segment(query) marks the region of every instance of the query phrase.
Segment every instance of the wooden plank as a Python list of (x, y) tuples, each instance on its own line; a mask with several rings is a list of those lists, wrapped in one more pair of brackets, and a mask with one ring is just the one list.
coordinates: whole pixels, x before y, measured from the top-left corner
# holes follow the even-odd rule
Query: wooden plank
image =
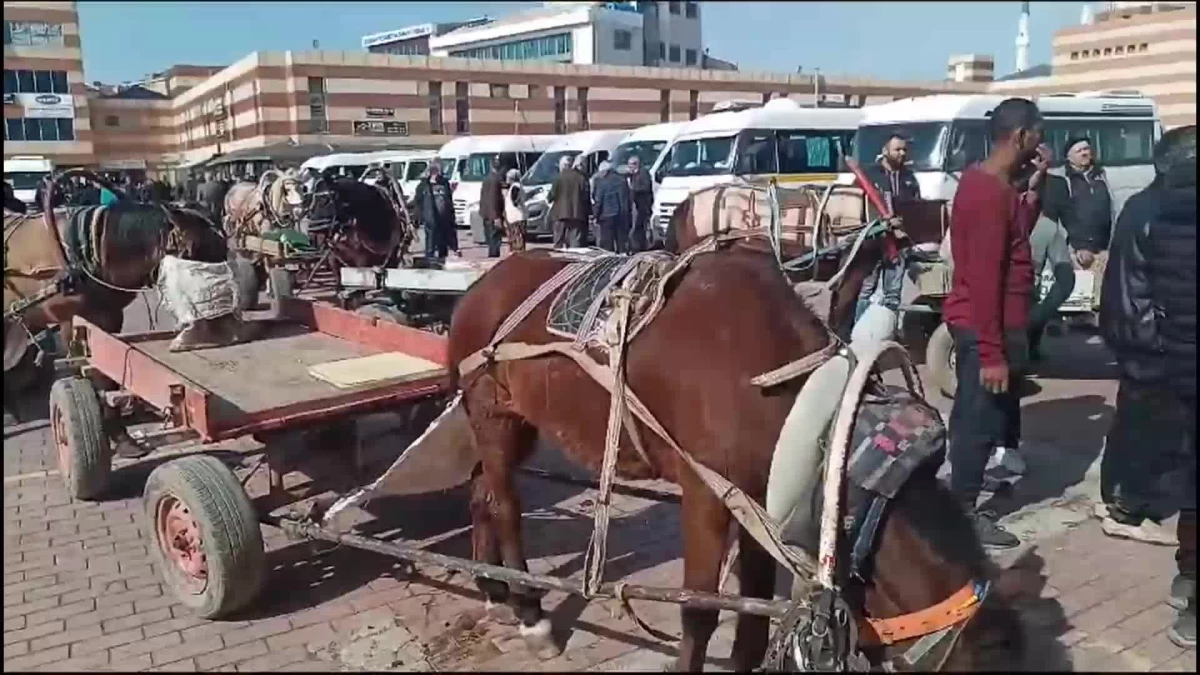
[(341, 389), (356, 387), (367, 384), (387, 382), (408, 382), (444, 374), (444, 368), (428, 360), (398, 352), (387, 352), (363, 357), (339, 360), (312, 365), (307, 369), (310, 375)]

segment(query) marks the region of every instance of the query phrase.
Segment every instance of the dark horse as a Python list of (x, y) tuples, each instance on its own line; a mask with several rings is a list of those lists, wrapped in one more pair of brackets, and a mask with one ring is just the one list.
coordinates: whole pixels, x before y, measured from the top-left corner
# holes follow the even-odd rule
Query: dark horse
[[(779, 431), (807, 375), (764, 390), (750, 382), (755, 377), (827, 347), (833, 339), (823, 322), (798, 297), (771, 254), (749, 243), (699, 255), (667, 289), (668, 298), (660, 313), (629, 344), (625, 358), (626, 382), (680, 447), (762, 504)], [(455, 309), (449, 335), (449, 368), (453, 385), (460, 386), (480, 463), (471, 487), (472, 549), (477, 560), (525, 571), (520, 499), (514, 484), (514, 470), (533, 453), (538, 433), (553, 441), (575, 462), (598, 471), (605, 450), (607, 391), (571, 360), (555, 354), (491, 364), (460, 380), (458, 364), (488, 345), (507, 316), (568, 263), (543, 250), (509, 256), (473, 286)], [(877, 538), (870, 584), (857, 611), (880, 619), (918, 611), (941, 602), (991, 571), (971, 527), (935, 478), (935, 464), (916, 471), (892, 505)], [(625, 479), (666, 479), (682, 487), (683, 588), (716, 593), (732, 515), (720, 499), (666, 444), (638, 420), (635, 424), (647, 457), (633, 451), (628, 435), (623, 435), (616, 473)], [(978, 667), (982, 647), (996, 639), (1011, 653), (1020, 635), (1016, 619), (996, 590), (959, 639), (947, 667), (955, 669)], [(480, 578), (477, 582), (490, 603), (512, 599), (531, 648), (554, 650), (539, 598), (523, 589)], [(772, 598), (777, 563), (739, 526), (739, 587), (743, 597)], [(682, 606), (683, 633), (677, 665), (680, 670), (700, 670), (719, 612)], [(768, 644), (770, 623), (764, 616), (740, 615), (731, 656), (738, 671), (759, 667)], [(881, 255), (880, 238), (866, 240), (834, 293), (832, 323), (852, 309), (862, 282)], [(510, 332), (510, 341), (535, 345), (560, 340), (545, 330), (549, 303), (542, 303)], [(892, 645), (867, 655), (879, 660), (913, 644), (912, 640)], [(688, 198), (672, 218), (672, 229), (691, 218)]]
[(121, 195), (121, 191), (86, 171), (69, 169), (47, 184), (43, 191), (44, 211), (33, 215), (5, 213), (4, 329), (6, 371), (17, 364), (30, 336), (59, 325), (66, 337), (73, 317), (81, 316), (107, 332), (120, 332), (126, 307), (134, 300), (137, 291), (148, 288), (154, 281), (160, 260), (167, 254), (204, 262), (221, 262), (227, 259), (227, 245), (217, 225), (200, 213), (172, 206), (143, 204), (124, 199), (109, 207), (48, 208), (64, 181), (79, 175)]

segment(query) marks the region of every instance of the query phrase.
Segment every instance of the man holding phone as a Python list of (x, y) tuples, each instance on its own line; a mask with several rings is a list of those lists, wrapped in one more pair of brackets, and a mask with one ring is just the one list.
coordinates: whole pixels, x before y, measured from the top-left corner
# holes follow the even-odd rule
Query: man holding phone
[[(987, 123), (992, 146), (987, 158), (963, 172), (951, 214), (951, 232), (955, 260), (951, 293), (944, 304), (944, 316), (956, 344), (958, 385), (950, 420), (949, 458), (951, 465), (950, 487), (974, 523), (982, 544), (990, 548), (1013, 548), (1021, 541), (996, 523), (993, 515), (976, 509), (988, 460), (996, 446), (1017, 449), (1020, 438), (1020, 412), (1017, 385), (1027, 358), (1027, 328), (1034, 283), (1030, 235), (1039, 213), (1038, 188), (1048, 167), (1049, 152), (1042, 144), (1042, 117), (1033, 101), (1013, 97), (998, 104)], [(1013, 186), (1025, 182), (1023, 193)]]

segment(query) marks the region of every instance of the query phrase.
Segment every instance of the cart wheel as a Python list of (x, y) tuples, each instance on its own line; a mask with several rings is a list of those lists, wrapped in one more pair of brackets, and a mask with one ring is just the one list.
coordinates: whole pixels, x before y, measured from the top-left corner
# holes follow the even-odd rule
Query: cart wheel
[(402, 311), (391, 305), (379, 303), (370, 303), (362, 306), (357, 309), (358, 314), (402, 325), (411, 325), (408, 316)]
[(266, 564), (264, 546), (256, 512), (232, 471), (217, 459), (202, 454), (180, 458), (157, 467), (148, 478), (143, 499), (144, 514), (151, 530), (152, 546), (166, 582), (181, 602), (206, 619), (220, 618), (244, 607), (256, 598), (263, 584)]
[(293, 293), (294, 279), (292, 274), (288, 269), (277, 267), (273, 267), (268, 270), (268, 283), (270, 296), (275, 299), (286, 297), (291, 297)]
[(50, 415), (52, 434), (57, 453), (59, 469), (69, 496), (74, 499), (88, 500), (95, 499), (108, 487), (112, 462), (111, 445), (103, 426), (103, 415), (99, 399), (91, 382), (85, 378), (74, 377), (55, 381), (50, 392)]
[(957, 387), (956, 362), (956, 354), (953, 339), (946, 324), (942, 323), (932, 334), (928, 341), (926, 349), (926, 362), (929, 368), (931, 379), (936, 388), (943, 393), (946, 397), (953, 398)]

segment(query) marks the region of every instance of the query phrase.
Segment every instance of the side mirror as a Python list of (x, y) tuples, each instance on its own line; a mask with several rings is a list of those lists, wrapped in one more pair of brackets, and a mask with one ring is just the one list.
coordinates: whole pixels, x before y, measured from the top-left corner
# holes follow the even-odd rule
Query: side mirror
[(654, 172), (653, 177), (655, 183), (661, 183), (664, 178), (665, 170), (661, 164)]

